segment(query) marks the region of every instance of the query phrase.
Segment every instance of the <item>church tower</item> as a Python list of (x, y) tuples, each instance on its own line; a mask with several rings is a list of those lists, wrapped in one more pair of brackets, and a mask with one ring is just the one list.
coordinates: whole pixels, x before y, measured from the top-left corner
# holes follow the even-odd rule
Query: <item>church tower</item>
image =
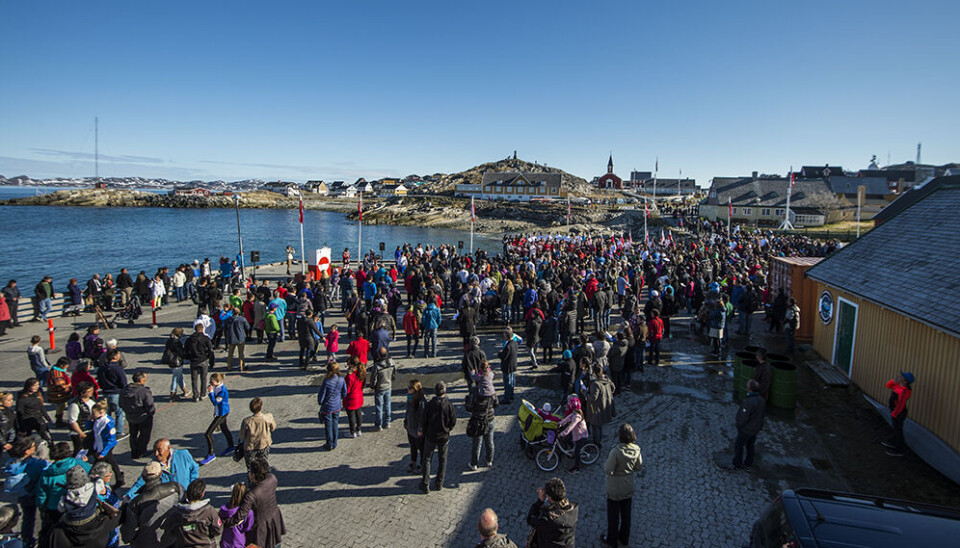
[(607, 173), (609, 174), (613, 174), (613, 169), (612, 152), (609, 158), (607, 169)]

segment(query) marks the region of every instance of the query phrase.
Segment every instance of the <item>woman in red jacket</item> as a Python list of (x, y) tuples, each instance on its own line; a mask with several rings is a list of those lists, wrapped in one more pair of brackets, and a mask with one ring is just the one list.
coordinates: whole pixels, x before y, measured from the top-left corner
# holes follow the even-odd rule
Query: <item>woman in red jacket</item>
[[(407, 351), (406, 358), (410, 358), (416, 354), (419, 342), (420, 332), (419, 322), (415, 313), (413, 307), (408, 307), (407, 311), (403, 317), (403, 326), (406, 337), (406, 341)], [(412, 353), (411, 350), (411, 342), (412, 344)]]
[(347, 391), (347, 395), (343, 400), (343, 405), (347, 412), (351, 437), (354, 438), (361, 436), (362, 407), (364, 398), (362, 390), (367, 377), (366, 368), (356, 357), (351, 357), (348, 362), (349, 371), (345, 379)]

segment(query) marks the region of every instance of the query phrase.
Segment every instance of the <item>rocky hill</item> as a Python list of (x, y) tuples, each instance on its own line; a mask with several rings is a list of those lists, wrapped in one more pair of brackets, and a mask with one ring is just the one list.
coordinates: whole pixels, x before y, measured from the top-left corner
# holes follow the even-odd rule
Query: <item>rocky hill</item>
[(560, 173), (562, 187), (575, 196), (586, 196), (596, 192), (596, 189), (592, 189), (585, 179), (570, 174), (560, 169), (529, 162), (512, 157), (501, 160), (482, 164), (461, 172), (452, 174), (438, 174), (439, 181), (421, 185), (420, 191), (427, 193), (452, 195), (456, 184), (479, 184), (485, 172), (537, 172)]
[[(81, 189), (79, 190), (63, 190), (41, 195), (0, 201), (0, 205), (96, 207), (150, 207), (173, 208), (234, 208), (234, 197), (221, 195), (201, 196), (177, 196), (125, 189)], [(299, 200), (268, 191), (243, 192), (240, 196), (240, 208), (291, 209), (299, 207)], [(324, 198), (314, 195), (305, 195), (303, 206), (307, 209), (318, 209), (343, 212), (355, 210), (357, 204), (352, 200), (337, 200)]]

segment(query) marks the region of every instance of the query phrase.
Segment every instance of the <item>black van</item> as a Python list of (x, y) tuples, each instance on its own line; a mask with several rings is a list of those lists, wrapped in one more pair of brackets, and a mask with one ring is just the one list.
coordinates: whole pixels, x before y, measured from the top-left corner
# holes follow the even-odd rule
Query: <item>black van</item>
[(784, 490), (765, 510), (753, 527), (750, 548), (827, 548), (832, 547), (907, 548), (960, 546), (960, 509), (893, 499), (812, 489)]

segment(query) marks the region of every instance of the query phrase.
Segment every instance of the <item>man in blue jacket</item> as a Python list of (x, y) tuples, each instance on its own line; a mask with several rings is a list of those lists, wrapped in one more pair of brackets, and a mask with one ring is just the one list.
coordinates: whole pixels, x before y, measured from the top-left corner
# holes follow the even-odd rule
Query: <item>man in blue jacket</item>
[(441, 313), (434, 300), (431, 295), (429, 303), (424, 311), (421, 323), (424, 333), (424, 358), (436, 357), (437, 332), (442, 322)]
[[(173, 450), (168, 439), (164, 438), (157, 441), (154, 446), (154, 457), (161, 467), (161, 483), (175, 481), (185, 490), (190, 483), (199, 477), (199, 466), (190, 453), (185, 450)], [(141, 475), (125, 495), (125, 500), (132, 500), (143, 486), (144, 481)]]

